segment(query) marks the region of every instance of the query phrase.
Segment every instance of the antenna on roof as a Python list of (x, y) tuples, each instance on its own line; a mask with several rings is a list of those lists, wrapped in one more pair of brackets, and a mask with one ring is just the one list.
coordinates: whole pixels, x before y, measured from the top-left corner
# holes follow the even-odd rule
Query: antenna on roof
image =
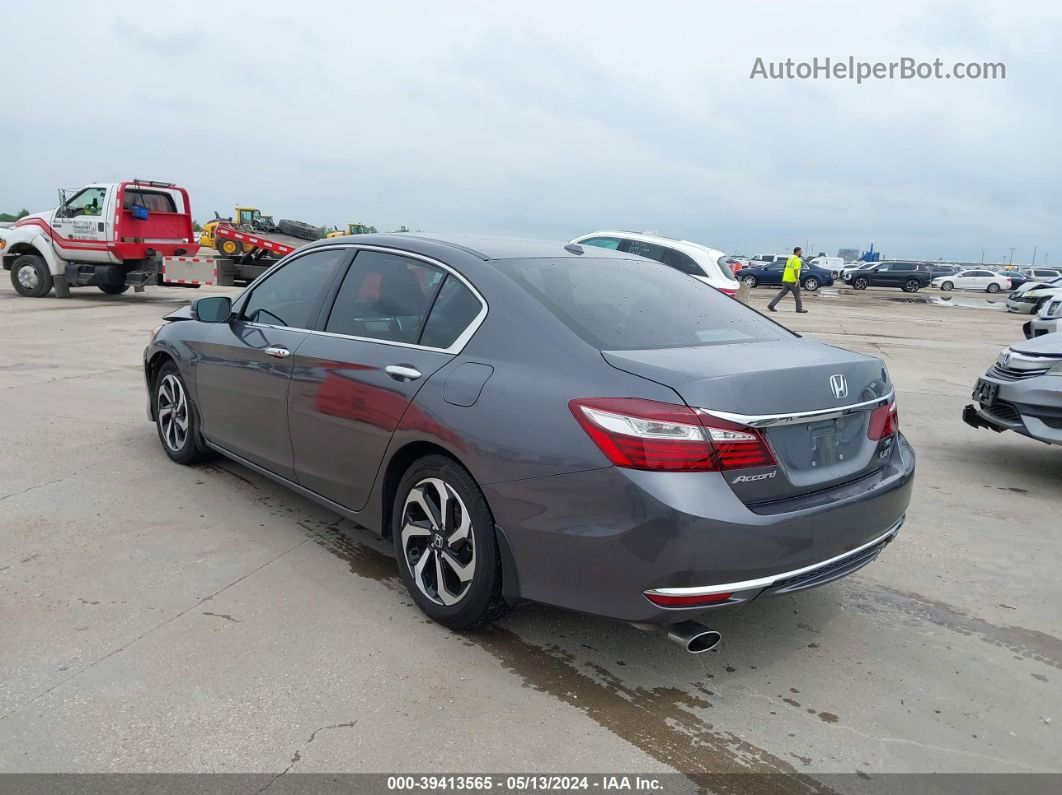
[(581, 255), (585, 252), (581, 245), (574, 243), (569, 243), (564, 246), (565, 250), (569, 252), (574, 254)]

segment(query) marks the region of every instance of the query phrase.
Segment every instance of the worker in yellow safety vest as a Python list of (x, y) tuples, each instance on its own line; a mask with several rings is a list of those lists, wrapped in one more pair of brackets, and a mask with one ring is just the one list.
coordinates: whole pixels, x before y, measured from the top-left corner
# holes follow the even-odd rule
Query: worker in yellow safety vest
[(792, 292), (794, 296), (796, 305), (796, 313), (808, 313), (802, 306), (800, 274), (803, 263), (801, 257), (802, 249), (798, 246), (793, 249), (793, 255), (788, 258), (782, 278), (782, 288), (767, 307), (769, 311), (776, 312), (775, 306), (787, 293)]

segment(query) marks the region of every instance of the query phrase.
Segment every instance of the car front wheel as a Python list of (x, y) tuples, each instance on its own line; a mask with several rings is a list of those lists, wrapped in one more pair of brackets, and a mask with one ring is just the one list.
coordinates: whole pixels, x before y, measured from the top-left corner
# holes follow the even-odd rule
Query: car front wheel
[(954, 289), (954, 285), (951, 281), (946, 281), (940, 284), (940, 289), (947, 292)]
[(908, 279), (904, 284), (902, 288), (904, 292), (912, 293), (917, 292), (921, 286), (920, 282), (916, 279)]
[(400, 573), (410, 594), (420, 609), (436, 622), (453, 629), (466, 629), (489, 623), (509, 610), (501, 592), (502, 574), (493, 517), (481, 490), (468, 472), (453, 460), (441, 455), (430, 455), (415, 462), (405, 474), (396, 493), (392, 517), (392, 534)]
[(869, 285), (869, 280), (865, 277), (858, 277), (852, 281), (853, 288), (857, 290), (862, 290), (866, 289)]
[(199, 445), (198, 419), (185, 384), (176, 365), (170, 360), (160, 370), (156, 376), (153, 397), (157, 431), (165, 453), (171, 460), (183, 465), (194, 464), (208, 457), (208, 453)]

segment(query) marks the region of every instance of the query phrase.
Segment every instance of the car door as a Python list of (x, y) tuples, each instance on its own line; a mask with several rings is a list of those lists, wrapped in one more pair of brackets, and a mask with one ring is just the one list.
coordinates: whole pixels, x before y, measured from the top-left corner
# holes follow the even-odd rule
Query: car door
[(323, 302), (339, 271), (353, 252), (348, 246), (316, 249), (294, 257), (255, 283), (234, 307), (234, 321), (212, 325), (199, 347), (195, 368), (196, 402), (201, 414), (203, 433), (210, 441), (239, 456), (285, 478), (294, 479), (293, 457), (289, 433), (287, 401), (294, 354), (315, 325)]
[(884, 263), (877, 266), (872, 272), (868, 274), (868, 278), (870, 286), (893, 286), (893, 280), (895, 276), (892, 265), (888, 263)]
[(316, 332), (309, 335), (297, 351), (289, 401), (289, 418), (296, 476), (301, 485), (349, 509), (359, 510), (365, 505), (391, 437), (418, 390), (440, 368), (449, 362), (470, 335), (465, 333), (487, 313), (485, 304), (460, 277), (440, 263), (413, 255), (361, 249), (350, 264), (332, 304)]
[(54, 244), (64, 259), (91, 262), (111, 262), (107, 247), (108, 188), (92, 186), (84, 188), (68, 199), (55, 212), (52, 224), (58, 238)]

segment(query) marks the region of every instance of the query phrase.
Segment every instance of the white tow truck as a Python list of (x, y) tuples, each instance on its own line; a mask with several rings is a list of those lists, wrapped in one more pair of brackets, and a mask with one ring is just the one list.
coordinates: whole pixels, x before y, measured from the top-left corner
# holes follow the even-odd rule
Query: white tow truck
[(199, 246), (194, 231), (187, 190), (168, 182), (135, 180), (112, 183), (92, 183), (69, 194), (61, 189), (57, 208), (21, 218), (0, 237), (0, 257), (4, 270), (9, 270), (14, 288), (22, 296), (43, 297), (54, 288), (57, 297), (68, 297), (70, 287), (95, 286), (107, 294), (120, 294), (132, 287), (139, 292), (148, 284), (168, 284), (194, 287), (201, 283), (220, 283), (218, 266), (214, 259), (197, 257)]

